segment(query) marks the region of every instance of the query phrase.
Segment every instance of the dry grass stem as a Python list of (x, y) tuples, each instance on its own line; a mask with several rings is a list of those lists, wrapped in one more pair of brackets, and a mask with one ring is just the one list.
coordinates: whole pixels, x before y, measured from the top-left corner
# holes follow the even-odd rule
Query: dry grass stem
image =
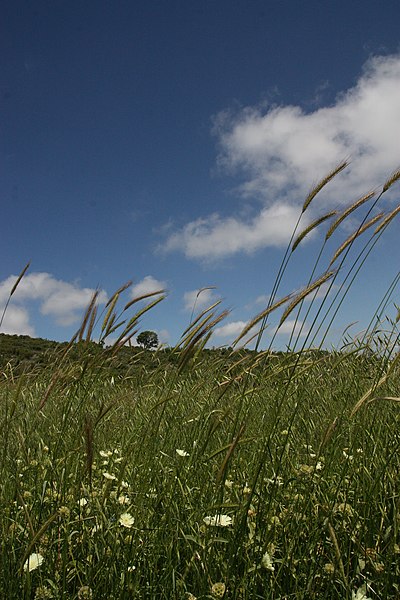
[(384, 216), (383, 211), (365, 223), (346, 239), (336, 251), (332, 259), (331, 260), (330, 265), (332, 265), (348, 246), (352, 244), (357, 237), (358, 237), (377, 222)]
[(230, 445), (223, 461), (218, 471), (216, 478), (216, 483), (219, 484), (224, 476), (226, 471), (229, 460), (233, 453), (237, 445), (245, 430), (245, 424), (242, 424), (238, 433), (235, 437)]
[(108, 322), (118, 301), (119, 297), (119, 293), (115, 293), (112, 297), (107, 303), (106, 307), (108, 307), (108, 308), (107, 312), (103, 320), (102, 327), (102, 332), (106, 329)]
[(14, 293), (16, 290), (20, 282), (24, 276), (30, 265), (30, 262), (28, 262), (23, 269), (18, 277), (11, 290), (4, 308), (0, 321), (0, 327), (1, 327), (11, 298)]
[(197, 324), (206, 314), (210, 312), (222, 302), (221, 300), (217, 300), (217, 301), (205, 309), (197, 316), (195, 320), (190, 322), (189, 326), (183, 331), (181, 338), (183, 340), (187, 333), (194, 329)]
[(98, 308), (96, 304), (92, 310), (89, 322), (88, 328), (87, 329), (86, 340), (88, 343), (91, 339), (96, 320)]
[(118, 296), (124, 291), (132, 285), (132, 281), (128, 281), (123, 285), (112, 295), (108, 301), (105, 306), (107, 308), (114, 300), (116, 296)]
[(338, 174), (347, 167), (349, 163), (346, 159), (345, 161), (340, 162), (338, 166), (329, 173), (317, 184), (314, 187), (309, 193), (305, 200), (302, 209), (303, 214), (315, 197), (321, 190), (324, 187)]
[(289, 315), (294, 309), (304, 298), (317, 289), (336, 274), (337, 270), (333, 270), (324, 274), (308, 286), (298, 293), (292, 301), (285, 310), (282, 316), (279, 325), (279, 328)]
[(13, 286), (10, 293), (10, 297), (13, 295), (17, 288), (20, 282), (24, 276), (26, 272), (30, 266), (30, 262), (28, 262), (25, 266), (23, 270), (21, 272)]
[(376, 195), (375, 192), (371, 191), (357, 200), (349, 207), (342, 212), (337, 219), (333, 222), (328, 231), (326, 235), (326, 240), (328, 240), (340, 224), (353, 212), (359, 207)]
[(78, 341), (82, 341), (84, 336), (84, 332), (93, 310), (99, 293), (97, 289), (93, 295), (88, 307), (84, 315), (81, 326), (78, 332)]
[(348, 587), (348, 581), (345, 573), (344, 566), (339, 546), (335, 532), (331, 524), (328, 521), (328, 528), (329, 534), (333, 544), (337, 561), (339, 565), (339, 569), (344, 583), (347, 589)]
[(156, 295), (164, 294), (165, 290), (161, 289), (155, 291), (144, 294), (141, 295), (134, 298), (125, 305), (123, 311), (125, 311), (134, 304), (138, 302), (152, 297)]
[(374, 232), (374, 236), (378, 233), (389, 224), (400, 211), (400, 205), (399, 205), (387, 215), (377, 227)]
[(326, 214), (322, 216), (315, 220), (300, 233), (297, 237), (293, 243), (292, 248), (292, 253), (304, 238), (313, 230), (321, 224), (333, 216), (337, 214), (337, 211), (331, 211)]
[(399, 169), (395, 171), (385, 183), (382, 189), (382, 193), (386, 192), (396, 181), (400, 179), (400, 169)]
[(236, 346), (241, 339), (256, 325), (263, 319), (265, 318), (272, 312), (290, 300), (294, 296), (291, 294), (289, 294), (268, 307), (256, 315), (243, 329), (237, 338), (233, 341), (233, 346)]

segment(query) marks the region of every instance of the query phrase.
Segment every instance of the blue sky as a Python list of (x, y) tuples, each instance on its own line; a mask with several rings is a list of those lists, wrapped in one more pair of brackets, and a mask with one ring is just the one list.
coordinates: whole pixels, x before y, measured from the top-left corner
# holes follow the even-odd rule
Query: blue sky
[[(379, 188), (400, 163), (400, 7), (397, 1), (232, 0), (202, 1), (36, 1), (31, 3), (14, 0), (2, 4), (0, 47), (0, 186), (2, 213), (0, 280), (0, 310), (19, 272), (30, 259), (32, 265), (11, 300), (1, 331), (66, 341), (75, 332), (94, 289), (99, 288), (102, 303), (127, 279), (134, 282), (125, 299), (163, 286), (169, 296), (141, 321), (143, 328), (156, 330), (164, 343), (175, 344), (190, 319), (197, 295), (196, 311), (220, 298), (231, 312), (212, 338), (214, 345), (229, 344), (249, 320), (266, 305), (292, 229), (309, 189), (344, 158), (351, 163), (313, 202), (303, 217), (303, 226), (330, 210), (342, 211), (364, 193)], [(328, 341), (333, 342), (350, 322), (357, 321), (352, 331), (362, 331), (399, 268), (398, 221), (394, 220), (376, 245), (340, 311)], [(323, 227), (306, 238), (293, 255), (277, 296), (292, 293), (307, 283), (327, 229)], [(337, 230), (315, 275), (323, 273), (334, 251), (359, 224), (366, 211), (355, 213)], [(397, 204), (399, 189), (396, 184), (373, 211), (391, 211)], [(284, 347), (290, 334), (290, 323), (277, 334), (274, 345)], [(216, 286), (198, 295), (199, 288)]]

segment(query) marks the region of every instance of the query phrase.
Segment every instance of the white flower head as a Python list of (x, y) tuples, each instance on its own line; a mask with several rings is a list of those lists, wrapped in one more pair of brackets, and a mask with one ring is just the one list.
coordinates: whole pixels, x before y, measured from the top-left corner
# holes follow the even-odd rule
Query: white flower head
[(219, 514), (221, 515), (211, 516), (206, 516), (203, 520), (204, 523), (209, 526), (217, 526), (224, 527), (231, 526), (232, 524), (232, 519), (230, 516), (223, 514)]
[(88, 502), (86, 498), (82, 497), (78, 502), (78, 503), (80, 507), (84, 507)]
[(134, 519), (131, 514), (126, 512), (121, 515), (119, 519), (119, 523), (124, 527), (129, 528), (131, 528), (134, 522)]
[(107, 472), (103, 472), (103, 475), (106, 479), (111, 480), (116, 480), (117, 478), (116, 476)]
[(108, 457), (112, 456), (112, 452), (110, 451), (106, 451), (100, 450), (99, 454), (104, 458), (110, 458)]
[(189, 456), (189, 453), (181, 449), (176, 449), (176, 453), (180, 456), (182, 457), (186, 457)]
[(270, 554), (267, 552), (266, 551), (262, 558), (261, 563), (261, 564), (263, 568), (272, 572), (275, 570)]
[(34, 570), (40, 566), (43, 562), (44, 558), (43, 557), (40, 553), (32, 553), (25, 562), (23, 568), (25, 572), (30, 572)]
[(118, 503), (122, 505), (131, 503), (130, 502), (130, 500), (128, 496), (124, 495), (120, 495), (117, 500), (118, 500)]

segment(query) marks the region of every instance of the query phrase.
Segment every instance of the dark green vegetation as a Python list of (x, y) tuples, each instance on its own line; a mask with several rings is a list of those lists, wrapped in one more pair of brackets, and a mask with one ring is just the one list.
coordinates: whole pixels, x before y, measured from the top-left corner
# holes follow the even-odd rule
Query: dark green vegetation
[[(359, 399), (391, 368), (384, 358), (373, 360), (363, 352), (322, 354), (306, 353), (261, 357), (258, 365), (252, 353), (243, 354), (228, 367), (223, 355), (203, 353), (183, 369), (151, 352), (143, 364), (138, 357), (131, 375), (111, 375), (107, 364), (82, 344), (80, 360), (66, 361), (58, 350), (51, 365), (16, 377), (9, 366), (3, 371), (0, 390), (3, 439), (1, 450), (1, 596), (9, 598), (79, 598), (89, 585), (95, 598), (168, 598), (209, 597), (214, 583), (225, 583), (225, 598), (349, 598), (366, 580), (374, 591), (369, 598), (398, 598), (400, 569), (399, 527), (400, 523), (400, 428), (398, 367), (354, 415), (350, 416)], [(35, 552), (43, 556), (43, 564), (28, 574), (22, 567)]]

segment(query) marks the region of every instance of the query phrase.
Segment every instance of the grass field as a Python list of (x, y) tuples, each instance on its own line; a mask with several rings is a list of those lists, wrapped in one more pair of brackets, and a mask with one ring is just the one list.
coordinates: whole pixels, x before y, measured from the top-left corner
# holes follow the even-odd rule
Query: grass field
[[(203, 350), (213, 328), (227, 313), (215, 305), (194, 318), (175, 351), (138, 354), (133, 365), (122, 374), (114, 375), (111, 367), (126, 340), (136, 331), (140, 316), (163, 297), (155, 295), (129, 319), (122, 318), (139, 304), (129, 302), (118, 312), (123, 288), (111, 298), (104, 314), (98, 316), (95, 297), (72, 344), (55, 354), (47, 365), (18, 375), (7, 365), (0, 376), (0, 418), (2, 437), (0, 448), (1, 531), (0, 596), (5, 599), (228, 599), (400, 600), (400, 419), (398, 317), (384, 319), (399, 279), (386, 291), (366, 333), (356, 341), (344, 338), (341, 349), (324, 351), (314, 345), (317, 331), (322, 343), (348, 287), (337, 282), (350, 281), (391, 219), (383, 214), (375, 230), (376, 217), (368, 215), (353, 237), (339, 247), (330, 263), (341, 261), (336, 271), (329, 268), (315, 278), (321, 254), (311, 270), (310, 284), (293, 296), (279, 300), (279, 284), (291, 255), (305, 235), (295, 233), (267, 307), (250, 322), (231, 352)], [(301, 339), (294, 325), (291, 350), (281, 353), (258, 349), (270, 315), (283, 310), (281, 323), (290, 315), (313, 314), (310, 332)], [(119, 336), (108, 351), (93, 354), (92, 338), (98, 329), (100, 342), (116, 332)], [(346, 251), (368, 230), (369, 237), (347, 267)], [(311, 300), (327, 282), (323, 309), (310, 314)], [(238, 350), (246, 336), (254, 336), (257, 352)], [(82, 349), (80, 360), (69, 358), (76, 341)], [(307, 228), (320, 227), (331, 215)]]

